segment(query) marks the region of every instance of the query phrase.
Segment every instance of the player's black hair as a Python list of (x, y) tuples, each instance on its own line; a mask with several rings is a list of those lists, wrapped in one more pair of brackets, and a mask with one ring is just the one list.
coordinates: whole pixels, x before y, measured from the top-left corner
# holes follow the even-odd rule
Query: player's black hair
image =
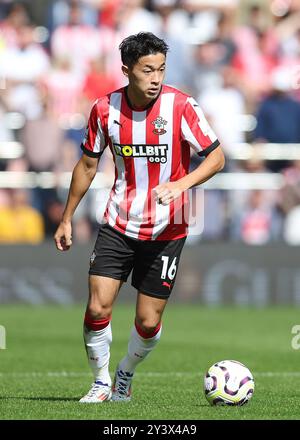
[(119, 47), (121, 54), (121, 59), (123, 64), (131, 68), (135, 65), (140, 57), (146, 56), (152, 54), (161, 53), (165, 55), (167, 54), (169, 48), (165, 41), (159, 38), (150, 32), (141, 32), (134, 35), (130, 35), (122, 41)]

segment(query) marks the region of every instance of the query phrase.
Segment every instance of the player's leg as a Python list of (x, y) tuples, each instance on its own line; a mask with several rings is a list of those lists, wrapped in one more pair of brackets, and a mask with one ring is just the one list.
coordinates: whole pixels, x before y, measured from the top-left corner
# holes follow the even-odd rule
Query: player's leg
[(91, 403), (104, 401), (109, 399), (111, 395), (111, 379), (109, 373), (110, 345), (112, 341), (111, 322), (112, 309), (115, 298), (116, 298), (123, 281), (102, 276), (90, 275), (89, 280), (89, 298), (84, 319), (84, 323), (83, 334), (85, 347), (89, 364), (94, 376), (94, 383), (90, 391), (79, 401), (82, 403)]
[(114, 380), (112, 400), (117, 401), (126, 401), (130, 400), (132, 378), (137, 365), (144, 360), (157, 344), (161, 335), (161, 320), (163, 312), (174, 285), (180, 256), (185, 240), (185, 238), (168, 242), (157, 242), (141, 243), (134, 267), (132, 281), (133, 286), (138, 289), (138, 293), (135, 322), (131, 332), (127, 354), (118, 365)]
[(167, 299), (156, 298), (146, 295), (141, 292), (138, 292), (135, 321), (131, 333), (128, 345), (128, 350), (126, 355), (117, 366), (114, 382), (112, 400), (117, 401), (128, 401), (131, 397), (131, 383), (136, 367), (150, 354), (157, 344), (160, 338), (162, 329), (161, 320), (164, 309), (167, 303)]
[(163, 312), (167, 303), (167, 299), (156, 298), (146, 295), (139, 291), (138, 294), (136, 308), (136, 315), (134, 324), (128, 346), (128, 352), (119, 365), (122, 370), (134, 373), (136, 366), (145, 359), (148, 354), (152, 351), (158, 342), (161, 335), (162, 327), (161, 321)]
[(84, 320), (84, 341), (89, 363), (94, 375), (95, 381), (87, 395), (83, 397), (80, 401), (84, 403), (101, 402), (109, 399), (111, 394), (111, 379), (109, 375), (109, 368), (110, 346), (112, 340), (111, 323), (110, 325), (113, 304), (116, 297), (122, 284), (127, 278), (132, 268), (133, 262), (133, 252), (127, 237), (123, 236), (115, 231), (107, 225), (100, 226), (100, 229), (90, 263), (89, 278), (89, 297)]

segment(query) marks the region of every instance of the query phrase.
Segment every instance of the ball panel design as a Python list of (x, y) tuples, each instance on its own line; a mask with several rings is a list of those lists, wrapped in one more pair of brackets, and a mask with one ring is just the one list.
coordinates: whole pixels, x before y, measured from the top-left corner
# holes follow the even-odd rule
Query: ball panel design
[(217, 386), (217, 379), (215, 376), (211, 376), (207, 374), (205, 378), (205, 381), (204, 385), (205, 389), (205, 393), (207, 394), (216, 390)]
[(206, 398), (211, 405), (218, 405), (241, 406), (247, 403), (252, 397), (254, 390), (254, 379), (249, 369), (243, 364), (237, 361), (229, 360), (225, 360), (216, 363), (211, 366), (204, 377), (204, 390)]

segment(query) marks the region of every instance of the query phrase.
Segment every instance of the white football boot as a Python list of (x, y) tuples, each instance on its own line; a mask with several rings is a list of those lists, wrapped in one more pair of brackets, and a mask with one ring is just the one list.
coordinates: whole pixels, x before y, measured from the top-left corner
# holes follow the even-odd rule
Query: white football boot
[(81, 403), (102, 403), (111, 399), (112, 392), (111, 391), (111, 385), (103, 383), (98, 380), (93, 383), (91, 388), (87, 394), (78, 401)]
[(118, 365), (115, 375), (114, 382), (112, 388), (112, 394), (111, 401), (119, 401), (127, 402), (131, 400), (131, 384), (133, 376), (133, 373), (126, 372), (119, 369)]

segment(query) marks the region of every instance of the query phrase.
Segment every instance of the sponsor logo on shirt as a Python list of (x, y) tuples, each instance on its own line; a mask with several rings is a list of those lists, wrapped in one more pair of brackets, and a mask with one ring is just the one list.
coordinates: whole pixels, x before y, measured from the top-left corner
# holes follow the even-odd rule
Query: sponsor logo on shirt
[(148, 158), (148, 161), (152, 163), (166, 163), (167, 159), (167, 155), (168, 145), (166, 144), (157, 144), (159, 145), (151, 144), (118, 144), (114, 143), (113, 146), (115, 151), (117, 155), (128, 158), (131, 157), (133, 158), (144, 157)]

